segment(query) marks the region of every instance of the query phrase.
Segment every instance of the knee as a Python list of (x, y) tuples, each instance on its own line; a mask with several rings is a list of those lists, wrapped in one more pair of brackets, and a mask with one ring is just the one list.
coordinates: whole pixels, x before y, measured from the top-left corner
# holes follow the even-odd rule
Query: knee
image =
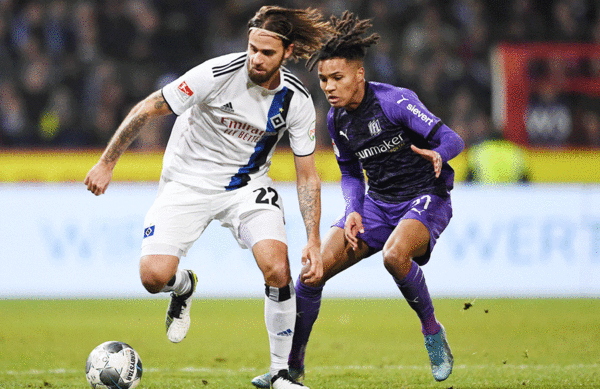
[(140, 263), (140, 276), (142, 284), (146, 290), (150, 293), (154, 294), (158, 293), (162, 290), (175, 274), (174, 272), (169, 271), (163, 267), (159, 267), (152, 265), (151, 261), (146, 261), (142, 259)]
[(269, 264), (263, 268), (263, 273), (266, 284), (274, 287), (281, 288), (287, 285), (291, 282), (291, 277), (289, 267), (287, 261), (280, 261)]
[(141, 281), (145, 289), (150, 293), (155, 294), (160, 292), (165, 286), (171, 278), (166, 278), (161, 274), (157, 272), (152, 270), (147, 270), (149, 271), (144, 271), (140, 272)]
[(396, 277), (402, 277), (406, 275), (410, 269), (410, 267), (412, 260), (408, 250), (404, 249), (401, 245), (395, 245), (390, 247), (384, 247), (382, 251), (384, 265), (387, 271), (391, 274)]

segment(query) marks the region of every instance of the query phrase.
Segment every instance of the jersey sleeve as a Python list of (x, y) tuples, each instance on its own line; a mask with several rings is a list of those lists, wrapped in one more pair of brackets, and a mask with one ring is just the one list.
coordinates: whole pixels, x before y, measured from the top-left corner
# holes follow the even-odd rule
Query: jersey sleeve
[(363, 207), (365, 192), (365, 182), (363, 170), (360, 161), (344, 163), (339, 164), (341, 175), (341, 185), (342, 191), (346, 204), (346, 218), (351, 212), (356, 212), (363, 216)]
[(388, 92), (388, 97), (385, 105), (382, 105), (387, 116), (396, 124), (403, 125), (425, 138), (433, 150), (438, 152), (445, 163), (460, 153), (464, 148), (464, 143), (460, 137), (427, 109), (421, 102), (413, 91), (402, 88), (391, 88)]
[(382, 108), (388, 117), (393, 123), (407, 127), (412, 131), (421, 135), (423, 138), (428, 139), (430, 134), (438, 128), (441, 124), (441, 120), (427, 109), (414, 92), (408, 89), (402, 88), (393, 88), (386, 93), (385, 104), (382, 104)]
[(288, 130), (290, 139), (290, 146), (295, 156), (306, 156), (314, 153), (316, 146), (316, 141), (315, 137), (316, 129), (316, 112), (311, 98), (303, 99), (297, 103), (296, 108), (293, 113), (292, 118), (288, 126)]
[(205, 62), (188, 71), (179, 78), (163, 87), (162, 93), (171, 110), (177, 115), (181, 115), (188, 109), (194, 105), (202, 103), (209, 96), (214, 84), (214, 78), (209, 64)]
[(331, 108), (327, 116), (327, 123), (328, 131), (332, 140), (334, 153), (341, 172), (341, 185), (342, 191), (346, 204), (346, 218), (350, 213), (355, 211), (362, 215), (363, 211), (362, 205), (364, 201), (365, 187), (364, 175), (361, 163), (344, 145), (338, 138), (338, 133), (335, 126), (335, 109)]

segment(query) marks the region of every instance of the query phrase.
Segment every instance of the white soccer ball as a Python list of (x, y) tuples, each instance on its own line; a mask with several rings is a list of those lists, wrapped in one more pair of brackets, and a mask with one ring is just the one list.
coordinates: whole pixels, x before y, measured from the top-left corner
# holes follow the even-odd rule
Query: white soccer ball
[(107, 388), (110, 389), (131, 389), (136, 387), (139, 383), (141, 379), (143, 370), (141, 360), (138, 354), (132, 347), (125, 343), (117, 341), (108, 341), (97, 346), (89, 355), (86, 364), (86, 377), (92, 388), (97, 389)]

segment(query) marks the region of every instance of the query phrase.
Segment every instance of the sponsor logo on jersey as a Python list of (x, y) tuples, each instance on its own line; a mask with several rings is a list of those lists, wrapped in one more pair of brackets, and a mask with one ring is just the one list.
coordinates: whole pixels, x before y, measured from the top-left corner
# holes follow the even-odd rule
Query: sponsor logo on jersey
[(177, 88), (181, 93), (181, 97), (182, 97), (184, 101), (186, 100), (193, 95), (193, 92), (184, 80)]
[(219, 108), (227, 112), (232, 113), (234, 112), (234, 110), (230, 101)]
[(385, 140), (378, 145), (363, 149), (354, 154), (360, 159), (364, 159), (388, 152), (394, 152), (398, 150), (402, 146), (406, 143), (405, 142), (400, 134), (389, 140)]
[(430, 125), (433, 123), (433, 118), (428, 117), (425, 113), (421, 112), (419, 108), (412, 104), (408, 104), (406, 108), (411, 112), (418, 117), (424, 122)]
[(276, 132), (268, 132), (264, 130), (259, 129), (248, 124), (234, 120), (230, 118), (223, 117), (220, 122), (227, 128), (224, 130), (224, 134), (244, 140), (251, 143), (255, 143), (259, 141), (262, 137), (267, 136), (276, 136), (279, 134)]
[(221, 123), (229, 129), (238, 130), (243, 130), (249, 132), (253, 134), (261, 135), (267, 131), (256, 128), (249, 124), (238, 121), (227, 117), (221, 118)]
[(382, 129), (378, 120), (379, 119), (374, 119), (368, 123), (368, 126), (371, 136), (375, 136), (381, 133)]
[(152, 225), (144, 229), (144, 238), (146, 238), (154, 235), (155, 227), (156, 226)]

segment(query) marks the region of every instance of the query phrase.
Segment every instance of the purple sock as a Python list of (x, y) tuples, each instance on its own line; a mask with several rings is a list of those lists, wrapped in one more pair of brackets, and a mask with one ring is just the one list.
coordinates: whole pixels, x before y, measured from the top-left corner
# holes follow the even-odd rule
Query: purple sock
[(420, 267), (413, 261), (411, 268), (407, 276), (401, 280), (394, 279), (398, 287), (412, 309), (417, 313), (422, 325), (422, 331), (424, 335), (429, 335), (437, 333), (441, 327), (435, 316), (433, 304), (429, 294), (424, 275)]
[(304, 359), (306, 347), (313, 325), (317, 318), (319, 313), (321, 302), (321, 298), (323, 287), (312, 287), (305, 285), (298, 280), (295, 287), (296, 291), (297, 313), (295, 328), (292, 347), (288, 361), (290, 367), (299, 369), (304, 367)]

